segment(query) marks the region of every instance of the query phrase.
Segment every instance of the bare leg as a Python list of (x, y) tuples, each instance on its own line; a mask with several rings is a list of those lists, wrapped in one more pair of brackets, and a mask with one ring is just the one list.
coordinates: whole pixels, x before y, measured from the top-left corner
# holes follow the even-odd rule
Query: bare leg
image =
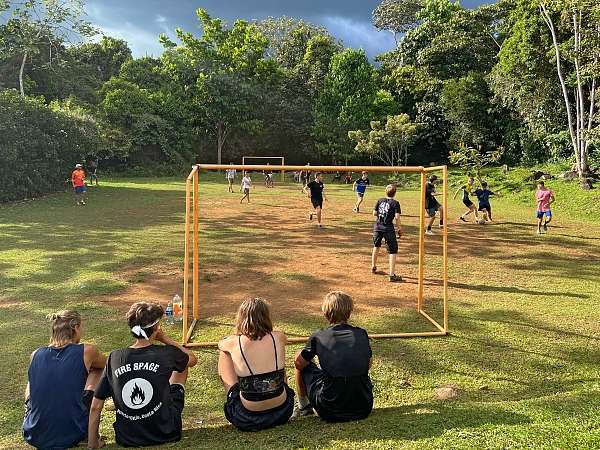
[(443, 208), (441, 205), (438, 210), (439, 212), (439, 226), (441, 229), (444, 225), (443, 218)]
[(397, 254), (390, 254), (389, 257), (389, 275), (391, 276), (395, 275), (396, 255)]
[(321, 207), (317, 207), (315, 210), (316, 212), (318, 225), (320, 226), (321, 225), (322, 211)]
[[(299, 397), (306, 397), (307, 395), (307, 390), (301, 375), (301, 371), (296, 368), (295, 369), (295, 373), (296, 385)], [(302, 352), (298, 351), (296, 357)]]
[(376, 268), (377, 266), (377, 261), (379, 254), (380, 247), (373, 247), (372, 254), (372, 268)]
[(541, 233), (542, 225), (543, 221), (543, 217), (539, 217), (541, 218), (538, 218), (538, 233)]
[(221, 351), (219, 352), (218, 369), (218, 373), (221, 380), (225, 390), (227, 394), (232, 386), (238, 382), (238, 377), (235, 371), (233, 363), (231, 356)]
[(434, 215), (428, 218), (427, 226), (427, 230), (428, 229), (430, 230), (435, 220), (435, 215)]
[(183, 372), (179, 372), (173, 371), (169, 380), (170, 385), (171, 384), (176, 384), (185, 385), (187, 381), (188, 375), (188, 368), (186, 368)]

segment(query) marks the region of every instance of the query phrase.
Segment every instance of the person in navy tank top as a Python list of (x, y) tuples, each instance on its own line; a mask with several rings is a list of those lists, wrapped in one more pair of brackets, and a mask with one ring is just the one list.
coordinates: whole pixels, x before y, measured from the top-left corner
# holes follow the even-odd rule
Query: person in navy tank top
[(46, 450), (56, 450), (70, 448), (87, 439), (87, 433), (89, 410), (95, 388), (99, 381), (106, 358), (94, 345), (81, 344), (82, 328), (81, 316), (76, 311), (63, 311), (47, 316), (52, 322), (52, 335), (49, 346), (39, 348), (32, 353), (25, 396), (26, 411), (23, 426), (23, 436), (26, 442), (36, 448)]

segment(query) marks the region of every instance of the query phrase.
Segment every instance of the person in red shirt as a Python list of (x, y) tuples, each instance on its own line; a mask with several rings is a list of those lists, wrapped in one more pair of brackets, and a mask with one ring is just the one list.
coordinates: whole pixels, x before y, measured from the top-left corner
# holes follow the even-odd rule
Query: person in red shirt
[(551, 205), (555, 200), (553, 192), (545, 187), (544, 181), (538, 181), (537, 185), (538, 189), (536, 192), (537, 210), (537, 216), (538, 222), (537, 233), (542, 234), (548, 231), (548, 224), (552, 219)]
[(77, 203), (77, 205), (85, 205), (85, 198), (84, 198), (86, 190), (85, 179), (85, 173), (81, 164), (76, 164), (75, 169), (72, 173), (71, 180), (75, 195)]

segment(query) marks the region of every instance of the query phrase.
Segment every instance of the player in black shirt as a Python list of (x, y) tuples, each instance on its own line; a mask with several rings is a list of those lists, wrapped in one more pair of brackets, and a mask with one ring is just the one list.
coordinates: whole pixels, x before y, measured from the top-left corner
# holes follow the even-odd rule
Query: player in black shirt
[(440, 213), (439, 227), (443, 228), (444, 225), (443, 220), (443, 209), (442, 205), (440, 205), (435, 196), (436, 194), (436, 190), (435, 186), (437, 179), (438, 179), (436, 175), (432, 175), (429, 180), (426, 184), (425, 191), (425, 209), (427, 213), (429, 219), (427, 224), (427, 228), (425, 234), (432, 235), (432, 226), (436, 216), (437, 211), (441, 212)]
[[(370, 414), (373, 404), (373, 387), (368, 373), (371, 366), (372, 353), (367, 332), (363, 329), (347, 324), (354, 306), (350, 296), (340, 291), (333, 291), (325, 296), (322, 306), (322, 310), (330, 326), (312, 334), (303, 350), (297, 353), (295, 361), (299, 405), (294, 413), (295, 417), (308, 415), (316, 411), (321, 418), (329, 422), (340, 422), (363, 419)], [(316, 355), (319, 360), (319, 367), (312, 360)]]
[[(181, 416), (184, 406), (184, 387), (187, 379), (188, 369), (197, 363), (197, 359), (192, 353), (164, 334), (159, 323), (163, 315), (163, 309), (160, 305), (141, 302), (132, 305), (127, 315), (128, 323), (135, 341), (130, 347), (113, 351), (109, 356), (99, 384), (95, 391), (89, 418), (88, 439), (88, 448), (96, 449), (102, 447), (103, 443), (99, 436), (99, 428), (101, 413), (106, 398), (112, 397), (116, 408), (116, 420), (113, 425), (117, 444), (128, 447), (136, 447), (160, 444), (181, 440), (182, 424)], [(166, 345), (154, 345), (153, 341), (161, 342)]]
[(324, 193), (324, 186), (322, 178), (322, 174), (319, 172), (315, 174), (315, 179), (307, 184), (303, 189), (303, 193), (307, 194), (311, 201), (314, 212), (309, 212), (309, 220), (312, 220), (315, 214), (317, 218), (318, 226), (321, 227), (323, 201), (326, 200)]
[[(398, 244), (396, 234), (401, 237), (402, 231), (400, 221), (401, 208), (399, 202), (394, 199), (396, 192), (396, 186), (391, 184), (386, 187), (386, 197), (379, 199), (375, 205), (373, 212), (373, 216), (377, 218), (374, 226), (373, 239), (372, 262), (372, 272), (377, 274), (377, 261), (383, 238), (385, 240), (389, 255), (389, 279), (391, 282), (402, 281), (401, 277), (395, 274), (396, 257), (398, 250)], [(398, 227), (396, 232), (395, 225)]]

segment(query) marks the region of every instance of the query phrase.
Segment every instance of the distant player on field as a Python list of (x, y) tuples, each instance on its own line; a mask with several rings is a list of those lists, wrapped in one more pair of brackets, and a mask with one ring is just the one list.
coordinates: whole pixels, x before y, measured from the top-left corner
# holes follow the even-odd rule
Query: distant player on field
[(479, 188), (474, 192), (478, 199), (479, 203), (479, 209), (483, 214), (483, 218), (486, 222), (488, 221), (492, 221), (491, 205), (489, 200), (490, 196), (496, 195), (495, 193), (488, 189), (488, 185), (485, 181), (481, 183), (481, 188)]
[(303, 192), (308, 195), (311, 201), (314, 211), (309, 213), (309, 220), (312, 220), (315, 214), (317, 218), (318, 227), (322, 227), (322, 214), (323, 202), (326, 198), (324, 192), (324, 186), (321, 173), (317, 172), (315, 175), (315, 179), (307, 184), (303, 189)]
[(377, 261), (383, 238), (385, 240), (389, 255), (389, 281), (392, 282), (402, 281), (402, 277), (395, 274), (396, 257), (398, 250), (398, 244), (396, 236), (401, 237), (402, 231), (400, 221), (401, 208), (399, 202), (394, 199), (396, 192), (396, 186), (390, 184), (386, 188), (386, 197), (379, 199), (375, 205), (373, 212), (373, 216), (377, 218), (374, 226), (373, 239), (372, 262), (372, 273), (377, 273)]
[(473, 194), (473, 190), (474, 178), (469, 175), (467, 183), (461, 186), (454, 194), (453, 198), (457, 198), (456, 197), (461, 190), (463, 195), (462, 201), (464, 205), (469, 209), (458, 218), (465, 223), (466, 221), (465, 217), (473, 212), (475, 216), (475, 220), (477, 220), (477, 208), (471, 200), (469, 196)]
[(425, 234), (432, 235), (432, 226), (436, 216), (437, 211), (441, 212), (440, 213), (439, 226), (442, 229), (444, 225), (443, 220), (443, 208), (437, 200), (435, 196), (436, 196), (436, 191), (435, 184), (438, 179), (436, 175), (432, 175), (429, 180), (426, 184), (425, 189), (425, 208), (429, 219), (425, 233)]
[(538, 190), (536, 191), (537, 211), (538, 226), (537, 231), (538, 234), (542, 234), (548, 231), (548, 224), (552, 219), (551, 204), (554, 203), (555, 199), (554, 193), (549, 189), (545, 187), (544, 181), (538, 181), (537, 186)]
[(86, 187), (85, 182), (85, 173), (82, 164), (76, 164), (75, 169), (71, 175), (71, 181), (74, 191), (77, 205), (86, 205), (85, 200)]
[[(234, 192), (233, 187), (233, 183), (235, 179), (236, 174), (236, 170), (234, 169), (227, 169), (226, 172), (226, 178), (228, 182), (228, 192), (232, 193)], [(230, 163), (231, 166), (234, 163)]]
[(367, 171), (363, 171), (361, 177), (355, 181), (353, 185), (353, 189), (356, 193), (357, 201), (354, 208), (353, 207), (353, 211), (358, 213), (360, 206), (363, 201), (366, 190), (368, 185), (370, 184)]
[(252, 184), (252, 182), (250, 176), (248, 172), (244, 172), (244, 175), (242, 179), (241, 185), (241, 189), (243, 193), (243, 197), (240, 199), (240, 203), (242, 203), (244, 199), (247, 199), (247, 203), (250, 203), (250, 191)]

